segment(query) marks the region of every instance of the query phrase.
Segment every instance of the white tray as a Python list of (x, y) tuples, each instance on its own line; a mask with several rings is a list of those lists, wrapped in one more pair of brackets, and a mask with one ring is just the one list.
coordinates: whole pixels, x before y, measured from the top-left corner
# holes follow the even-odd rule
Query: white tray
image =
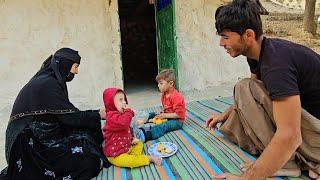
[[(153, 144), (149, 147), (148, 152), (151, 156), (152, 155), (160, 157), (169, 157), (173, 155), (177, 152), (178, 149), (176, 145), (170, 142), (159, 142), (154, 144)], [(165, 148), (171, 150), (171, 153), (168, 153), (162, 154), (157, 151), (157, 146), (160, 144), (164, 144)]]

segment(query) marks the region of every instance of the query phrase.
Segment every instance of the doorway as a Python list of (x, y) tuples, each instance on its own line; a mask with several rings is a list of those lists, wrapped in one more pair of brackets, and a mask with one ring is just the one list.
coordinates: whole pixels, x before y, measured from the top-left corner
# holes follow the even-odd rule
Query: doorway
[(124, 89), (130, 91), (140, 87), (149, 88), (153, 87), (156, 89), (156, 85), (155, 78), (158, 72), (158, 67), (156, 38), (156, 34), (155, 9), (153, 4), (149, 4), (149, 0), (118, 0), (119, 6), (120, 27), (121, 35), (122, 61)]

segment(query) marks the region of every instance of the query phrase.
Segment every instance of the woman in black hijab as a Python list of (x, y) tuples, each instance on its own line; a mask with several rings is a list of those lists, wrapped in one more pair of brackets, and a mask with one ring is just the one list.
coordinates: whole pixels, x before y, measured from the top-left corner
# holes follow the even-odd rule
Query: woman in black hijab
[(97, 110), (81, 111), (74, 106), (69, 100), (66, 82), (70, 82), (78, 71), (81, 57), (79, 56), (78, 52), (69, 48), (62, 48), (45, 60), (41, 68), (31, 80), (22, 88), (15, 101), (6, 132), (6, 159), (9, 167), (3, 170), (0, 177), (4, 177), (8, 179), (89, 179), (98, 175), (103, 165), (108, 168), (109, 164), (102, 153), (101, 145), (103, 140), (100, 120), (105, 118), (104, 110)]

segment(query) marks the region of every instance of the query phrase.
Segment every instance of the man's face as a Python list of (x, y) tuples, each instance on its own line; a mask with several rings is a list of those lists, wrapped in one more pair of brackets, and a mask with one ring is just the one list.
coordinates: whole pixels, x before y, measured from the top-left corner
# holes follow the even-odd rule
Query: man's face
[(230, 54), (231, 57), (236, 57), (240, 55), (246, 55), (246, 53), (248, 50), (247, 44), (245, 38), (242, 37), (245, 35), (241, 36), (238, 33), (229, 31), (223, 31), (220, 35), (220, 43), (219, 45), (225, 48), (228, 54)]

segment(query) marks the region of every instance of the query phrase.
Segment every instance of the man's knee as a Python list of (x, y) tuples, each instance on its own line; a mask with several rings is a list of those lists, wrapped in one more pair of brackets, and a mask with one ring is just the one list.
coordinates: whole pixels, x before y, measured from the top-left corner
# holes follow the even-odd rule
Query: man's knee
[(250, 78), (245, 78), (241, 80), (235, 85), (234, 89), (234, 93), (239, 93), (241, 91), (250, 90), (250, 91), (255, 88), (259, 88), (259, 89), (263, 88), (264, 90), (264, 86), (262, 82), (262, 81)]
[(240, 92), (244, 90), (249, 89), (250, 85), (250, 82), (254, 81), (250, 78), (245, 78), (243, 79), (236, 83), (236, 84), (234, 88), (234, 95), (236, 95), (240, 93)]
[(241, 103), (242, 105), (250, 103), (249, 102), (253, 103), (257, 102), (260, 104), (264, 104), (265, 108), (269, 110), (270, 115), (271, 113), (272, 106), (271, 104), (271, 100), (269, 94), (264, 85), (262, 81), (254, 79), (248, 78), (244, 79), (243, 79), (236, 84), (234, 90), (234, 98), (237, 103), (240, 107)]
[(242, 79), (238, 82), (236, 83), (235, 88), (241, 88), (249, 86), (250, 82), (254, 80), (250, 78), (245, 78), (243, 79)]

